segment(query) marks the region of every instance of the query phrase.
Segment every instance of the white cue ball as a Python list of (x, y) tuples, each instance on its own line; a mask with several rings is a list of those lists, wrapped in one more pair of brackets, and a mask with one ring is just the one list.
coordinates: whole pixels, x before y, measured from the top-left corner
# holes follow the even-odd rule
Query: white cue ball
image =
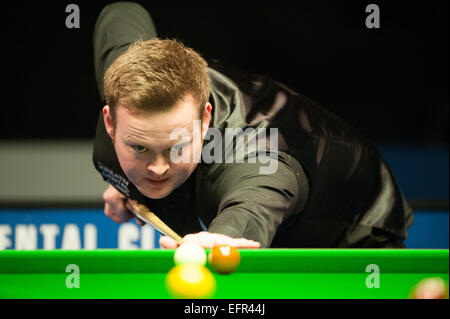
[(175, 264), (179, 265), (182, 264), (188, 264), (205, 265), (207, 260), (207, 256), (205, 250), (200, 246), (196, 244), (190, 243), (184, 243), (175, 250), (174, 259)]

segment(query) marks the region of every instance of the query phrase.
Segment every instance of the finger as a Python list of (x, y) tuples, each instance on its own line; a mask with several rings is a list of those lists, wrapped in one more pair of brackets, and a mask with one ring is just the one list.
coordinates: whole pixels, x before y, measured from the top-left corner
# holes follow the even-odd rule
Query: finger
[(135, 219), (137, 224), (141, 226), (147, 225), (145, 224), (147, 223), (143, 221), (137, 217)]
[(105, 215), (110, 218), (114, 220), (115, 218), (115, 216), (112, 209), (111, 210), (111, 205), (107, 203), (105, 203), (104, 210)]
[(104, 200), (105, 201), (107, 202), (112, 201), (117, 198), (125, 198), (125, 195), (119, 192), (116, 188), (111, 185), (110, 184), (104, 192), (102, 196)]
[(120, 223), (129, 221), (133, 216), (129, 210), (124, 206), (124, 202), (126, 197), (115, 188), (111, 185), (109, 185), (103, 194), (103, 198), (105, 202), (105, 215), (114, 220), (115, 222)]
[(240, 238), (238, 239), (234, 239), (234, 241), (232, 244), (237, 248), (260, 248), (261, 244), (258, 242), (251, 240), (249, 240), (244, 238)]
[(189, 234), (183, 237), (184, 242), (194, 243), (203, 247), (204, 248), (212, 248), (219, 245), (228, 245), (237, 248), (259, 248), (262, 246), (259, 242), (242, 238), (233, 238), (222, 234), (205, 232), (198, 232), (200, 233)]
[(137, 201), (133, 200), (128, 198), (129, 199), (124, 200), (124, 204), (125, 208), (129, 211), (132, 216), (136, 216), (135, 219), (137, 224), (141, 226), (147, 225), (146, 224), (146, 222), (142, 220), (135, 214), (134, 213), (134, 207), (133, 205), (137, 204)]
[(117, 199), (116, 201), (112, 202), (105, 202), (105, 215), (109, 217), (115, 221), (116, 222), (121, 223), (129, 221), (130, 219), (134, 217), (134, 215), (126, 209), (124, 203), (122, 199)]
[(127, 209), (131, 212), (135, 211), (134, 210), (134, 205), (138, 204), (137, 203), (137, 201), (127, 198), (124, 202), (124, 204), (126, 208)]
[(162, 248), (169, 249), (175, 249), (178, 247), (178, 243), (173, 239), (167, 236), (163, 236), (159, 238), (159, 243)]
[(183, 237), (183, 242), (187, 242), (195, 244), (207, 249), (209, 248), (213, 248), (215, 245), (215, 236), (212, 234), (204, 231), (202, 232), (191, 234), (189, 234)]
[(123, 203), (117, 203), (114, 208), (114, 210), (113, 212), (115, 217), (122, 222), (127, 222), (134, 217), (136, 216), (130, 212), (125, 206)]
[(219, 245), (228, 245), (237, 248), (258, 248), (262, 245), (260, 243), (252, 240), (249, 240), (245, 238), (232, 238), (225, 235), (219, 234), (213, 234), (214, 236), (214, 246)]
[(104, 211), (105, 215), (111, 219), (115, 222), (117, 223), (121, 223), (122, 221), (116, 217), (112, 211), (109, 207), (109, 205), (105, 205), (105, 207)]

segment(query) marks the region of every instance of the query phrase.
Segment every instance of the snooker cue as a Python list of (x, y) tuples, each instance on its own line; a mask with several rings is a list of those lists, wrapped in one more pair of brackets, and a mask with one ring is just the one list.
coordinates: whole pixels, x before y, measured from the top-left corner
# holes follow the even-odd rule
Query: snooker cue
[(167, 236), (171, 237), (173, 239), (180, 245), (184, 242), (181, 236), (180, 236), (169, 227), (144, 205), (140, 204), (133, 200), (128, 200), (128, 206), (137, 217), (145, 222), (149, 223), (151, 225), (160, 232)]

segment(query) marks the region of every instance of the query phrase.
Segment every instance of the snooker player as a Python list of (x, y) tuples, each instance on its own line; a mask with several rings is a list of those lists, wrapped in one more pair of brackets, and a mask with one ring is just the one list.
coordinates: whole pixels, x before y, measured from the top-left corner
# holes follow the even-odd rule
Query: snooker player
[[(401, 192), (390, 169), (372, 143), (350, 125), (313, 101), (267, 76), (247, 73), (237, 68), (215, 60), (207, 61), (192, 49), (175, 40), (159, 39), (151, 17), (141, 5), (130, 2), (118, 2), (106, 6), (101, 12), (96, 23), (93, 37), (96, 80), (104, 104), (98, 120), (93, 157), (95, 167), (110, 185), (104, 193), (105, 214), (117, 222), (126, 222), (135, 216), (128, 210), (128, 199), (135, 200), (147, 206), (164, 222), (187, 241), (195, 242), (206, 248), (224, 244), (242, 248), (279, 247), (403, 248), (408, 228), (413, 222), (413, 213)], [(231, 152), (245, 161), (203, 161), (200, 154), (212, 144), (222, 146), (222, 153), (228, 152), (230, 147), (225, 138), (206, 138), (213, 129), (225, 135), (228, 128), (270, 132), (269, 137), (258, 134), (258, 145), (268, 146), (264, 152), (254, 150), (249, 141)], [(164, 235), (160, 240), (161, 247), (176, 248), (178, 243)], [(183, 153), (192, 154), (189, 161), (175, 161), (173, 155), (184, 157)], [(277, 168), (267, 173), (262, 170), (269, 162)], [(183, 139), (177, 139), (175, 132), (184, 132)]]

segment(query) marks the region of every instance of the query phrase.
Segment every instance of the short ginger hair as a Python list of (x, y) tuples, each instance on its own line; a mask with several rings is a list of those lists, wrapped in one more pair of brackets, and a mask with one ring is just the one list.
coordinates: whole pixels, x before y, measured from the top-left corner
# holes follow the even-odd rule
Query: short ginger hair
[(198, 53), (177, 40), (155, 38), (145, 41), (140, 39), (130, 45), (128, 49), (113, 62), (106, 71), (104, 77), (104, 90), (106, 102), (110, 107), (114, 124), (116, 123), (115, 111), (118, 106), (126, 108), (131, 112), (139, 114), (146, 113), (158, 113), (170, 109), (178, 102), (184, 99), (187, 95), (191, 95), (194, 101), (198, 105), (201, 117), (203, 108), (209, 99), (210, 91), (210, 80), (208, 70), (208, 65), (204, 58)]

